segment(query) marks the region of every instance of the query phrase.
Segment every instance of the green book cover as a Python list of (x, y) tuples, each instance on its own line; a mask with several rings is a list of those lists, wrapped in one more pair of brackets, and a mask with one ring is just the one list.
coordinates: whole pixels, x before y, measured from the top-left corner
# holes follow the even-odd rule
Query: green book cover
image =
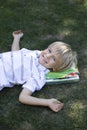
[(50, 72), (46, 75), (46, 79), (53, 79), (60, 78), (58, 79), (68, 77), (68, 75), (73, 73), (72, 77), (73, 76), (75, 75), (73, 74), (78, 74), (79, 72), (77, 67), (74, 66), (72, 67), (71, 68), (61, 72)]

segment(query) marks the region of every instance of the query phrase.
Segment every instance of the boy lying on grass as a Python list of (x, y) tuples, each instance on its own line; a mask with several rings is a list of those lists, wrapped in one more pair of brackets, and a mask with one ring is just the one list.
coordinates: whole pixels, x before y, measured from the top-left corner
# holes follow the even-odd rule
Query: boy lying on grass
[(51, 70), (49, 69), (53, 69), (53, 71), (62, 71), (72, 66), (73, 62), (75, 62), (77, 61), (76, 57), (76, 53), (72, 51), (71, 47), (69, 45), (62, 42), (55, 42), (48, 46), (48, 48), (42, 51), (36, 50), (30, 50), (23, 48), (24, 49), (20, 49), (19, 44), (20, 40), (23, 36), (23, 32), (21, 30), (13, 32), (13, 40), (12, 47), (10, 52), (5, 52), (0, 54), (0, 71), (1, 75), (0, 80), (0, 90), (1, 90), (5, 87), (12, 87), (17, 84), (18, 84), (22, 85), (22, 89), (23, 88), (19, 96), (19, 101), (24, 104), (31, 105), (45, 106), (50, 108), (52, 111), (57, 112), (63, 108), (63, 103), (62, 103), (56, 99), (52, 98), (53, 99), (44, 99), (33, 97), (32, 94), (33, 92), (38, 91), (45, 85), (46, 81), (46, 77), (45, 75)]

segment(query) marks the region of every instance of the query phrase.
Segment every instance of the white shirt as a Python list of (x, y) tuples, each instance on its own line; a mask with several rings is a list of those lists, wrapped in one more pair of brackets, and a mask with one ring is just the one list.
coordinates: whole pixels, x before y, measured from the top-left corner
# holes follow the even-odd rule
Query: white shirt
[(12, 87), (17, 84), (22, 84), (22, 87), (25, 88), (29, 89), (32, 92), (36, 91), (34, 90), (39, 90), (43, 87), (46, 82), (46, 78), (45, 76), (49, 71), (48, 69), (44, 67), (40, 64), (39, 65), (38, 58), (41, 52), (37, 50), (33, 51), (23, 48), (24, 49), (18, 50), (20, 51), (16, 51), (1, 53), (0, 56), (0, 65), (2, 68), (2, 72), (0, 73), (2, 73), (4, 78), (2, 80), (2, 77), (0, 81), (1, 85), (0, 83), (1, 88), (0, 89), (2, 89), (4, 87)]

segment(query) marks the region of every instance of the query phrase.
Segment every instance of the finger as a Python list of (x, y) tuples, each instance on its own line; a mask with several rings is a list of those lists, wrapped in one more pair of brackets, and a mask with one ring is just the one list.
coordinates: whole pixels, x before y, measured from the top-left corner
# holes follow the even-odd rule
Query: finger
[(23, 32), (20, 30), (16, 31), (14, 31), (14, 34), (19, 34)]

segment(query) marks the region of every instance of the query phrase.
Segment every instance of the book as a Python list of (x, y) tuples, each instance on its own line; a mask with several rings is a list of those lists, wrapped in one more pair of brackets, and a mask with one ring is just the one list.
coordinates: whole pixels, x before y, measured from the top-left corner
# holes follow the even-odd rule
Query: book
[(74, 65), (70, 68), (64, 71), (58, 72), (49, 72), (46, 76), (46, 84), (56, 84), (69, 83), (78, 82), (80, 80), (79, 76), (79, 72), (78, 67), (73, 64)]

